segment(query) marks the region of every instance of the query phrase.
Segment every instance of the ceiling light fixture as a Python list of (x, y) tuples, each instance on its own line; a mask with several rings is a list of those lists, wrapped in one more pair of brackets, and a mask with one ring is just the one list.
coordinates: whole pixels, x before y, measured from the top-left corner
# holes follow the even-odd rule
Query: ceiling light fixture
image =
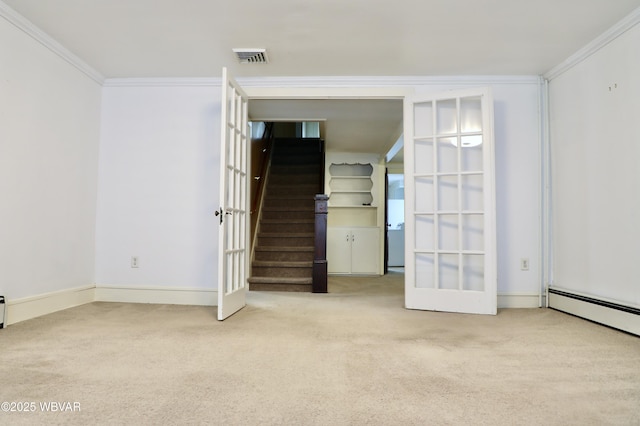
[(240, 63), (268, 63), (268, 59), (266, 49), (262, 48), (234, 48), (232, 49)]

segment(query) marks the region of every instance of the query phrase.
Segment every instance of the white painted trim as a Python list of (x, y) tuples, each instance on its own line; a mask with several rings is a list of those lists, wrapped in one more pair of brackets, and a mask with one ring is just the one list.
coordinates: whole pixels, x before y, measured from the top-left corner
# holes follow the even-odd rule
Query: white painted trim
[(564, 312), (624, 331), (640, 336), (640, 315), (635, 314), (588, 302), (553, 293), (549, 293), (549, 307)]
[(104, 87), (183, 87), (187, 86), (200, 87), (221, 87), (221, 78), (106, 78), (103, 84)]
[(80, 305), (93, 302), (95, 294), (95, 286), (91, 285), (36, 295), (14, 300), (6, 300), (5, 324), (9, 325)]
[(217, 290), (193, 288), (189, 289), (168, 287), (130, 287), (111, 285), (97, 285), (95, 289), (95, 301), (100, 302), (144, 303), (157, 304), (198, 305), (203, 306), (217, 306)]
[(54, 39), (5, 3), (0, 0), (0, 16), (51, 51), (99, 84), (103, 84), (105, 80), (104, 76)]
[(387, 87), (435, 85), (469, 85), (473, 86), (499, 84), (537, 84), (539, 76), (489, 75), (472, 76), (339, 76), (319, 77), (315, 76), (303, 77), (254, 77), (236, 78), (243, 87), (267, 87), (271, 88), (286, 87), (294, 87), (298, 88), (305, 87)]
[(516, 293), (504, 294), (497, 294), (497, 305), (499, 309), (510, 308), (540, 308), (540, 294), (536, 293)]
[[(311, 89), (319, 89), (315, 97), (326, 98), (331, 95), (319, 90), (329, 87), (336, 88), (383, 88), (406, 87), (433, 85), (465, 85), (520, 84), (537, 84), (539, 76), (506, 76), (446, 76), (388, 77), (384, 76), (376, 77), (365, 76), (339, 77), (263, 77), (237, 78), (238, 83), (246, 89), (298, 89), (302, 88)], [(205, 86), (221, 87), (221, 78), (212, 78), (108, 78), (103, 82), (103, 87), (162, 87)]]
[(546, 79), (551, 80), (557, 77), (583, 61), (619, 37), (627, 31), (632, 28), (640, 22), (640, 6), (609, 29), (565, 60), (561, 63), (545, 73), (544, 76)]

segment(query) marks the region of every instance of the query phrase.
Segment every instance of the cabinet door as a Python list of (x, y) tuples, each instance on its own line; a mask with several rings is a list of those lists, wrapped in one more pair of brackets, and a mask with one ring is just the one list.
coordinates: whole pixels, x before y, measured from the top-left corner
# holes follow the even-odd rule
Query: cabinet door
[(379, 270), (380, 244), (379, 229), (374, 227), (368, 228), (352, 228), (351, 233), (351, 272), (355, 274), (378, 274)]
[(346, 274), (351, 273), (351, 233), (349, 228), (335, 227), (329, 227), (327, 230), (327, 251), (328, 273), (341, 274)]

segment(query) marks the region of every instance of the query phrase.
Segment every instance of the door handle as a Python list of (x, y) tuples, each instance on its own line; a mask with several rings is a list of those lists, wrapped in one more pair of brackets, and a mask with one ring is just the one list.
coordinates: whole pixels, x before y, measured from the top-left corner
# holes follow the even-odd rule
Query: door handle
[(223, 210), (221, 206), (218, 211), (217, 209), (215, 212), (215, 216), (220, 216), (220, 224), (224, 223), (223, 222), (223, 216), (226, 215), (233, 215), (231, 214), (233, 213), (228, 211), (223, 214)]

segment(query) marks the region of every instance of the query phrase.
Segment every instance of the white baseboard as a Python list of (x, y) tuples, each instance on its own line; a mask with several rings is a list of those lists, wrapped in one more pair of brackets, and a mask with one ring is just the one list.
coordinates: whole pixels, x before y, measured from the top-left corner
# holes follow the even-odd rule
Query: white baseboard
[(217, 291), (204, 289), (190, 289), (166, 287), (132, 287), (101, 285), (97, 285), (95, 289), (95, 301), (104, 302), (140, 303), (163, 304), (195, 305), (206, 306), (217, 306)]
[(608, 326), (640, 336), (640, 308), (634, 306), (621, 304), (620, 302), (611, 301), (593, 296), (581, 294), (568, 290), (557, 288), (550, 288), (549, 295), (549, 307), (555, 309)]
[(9, 325), (80, 305), (93, 302), (95, 297), (95, 285), (85, 286), (37, 295), (14, 300), (6, 300), (5, 324)]
[[(540, 296), (537, 294), (498, 294), (497, 299), (497, 304), (498, 308), (536, 308), (540, 307)], [(544, 306), (544, 296), (542, 302), (542, 306)]]
[[(217, 290), (176, 288), (168, 287), (132, 287), (101, 285), (90, 285), (13, 300), (6, 301), (5, 325), (9, 325), (80, 305), (96, 301), (101, 302), (168, 304), (211, 306), (217, 306)], [(539, 296), (535, 294), (498, 294), (498, 308), (539, 308)], [(635, 334), (640, 334), (640, 329)]]
[(100, 286), (90, 285), (37, 295), (14, 300), (7, 300), (5, 306), (5, 326), (13, 324), (66, 309), (97, 301), (104, 302), (143, 303), (217, 306), (217, 290), (191, 289), (164, 287), (140, 287)]

